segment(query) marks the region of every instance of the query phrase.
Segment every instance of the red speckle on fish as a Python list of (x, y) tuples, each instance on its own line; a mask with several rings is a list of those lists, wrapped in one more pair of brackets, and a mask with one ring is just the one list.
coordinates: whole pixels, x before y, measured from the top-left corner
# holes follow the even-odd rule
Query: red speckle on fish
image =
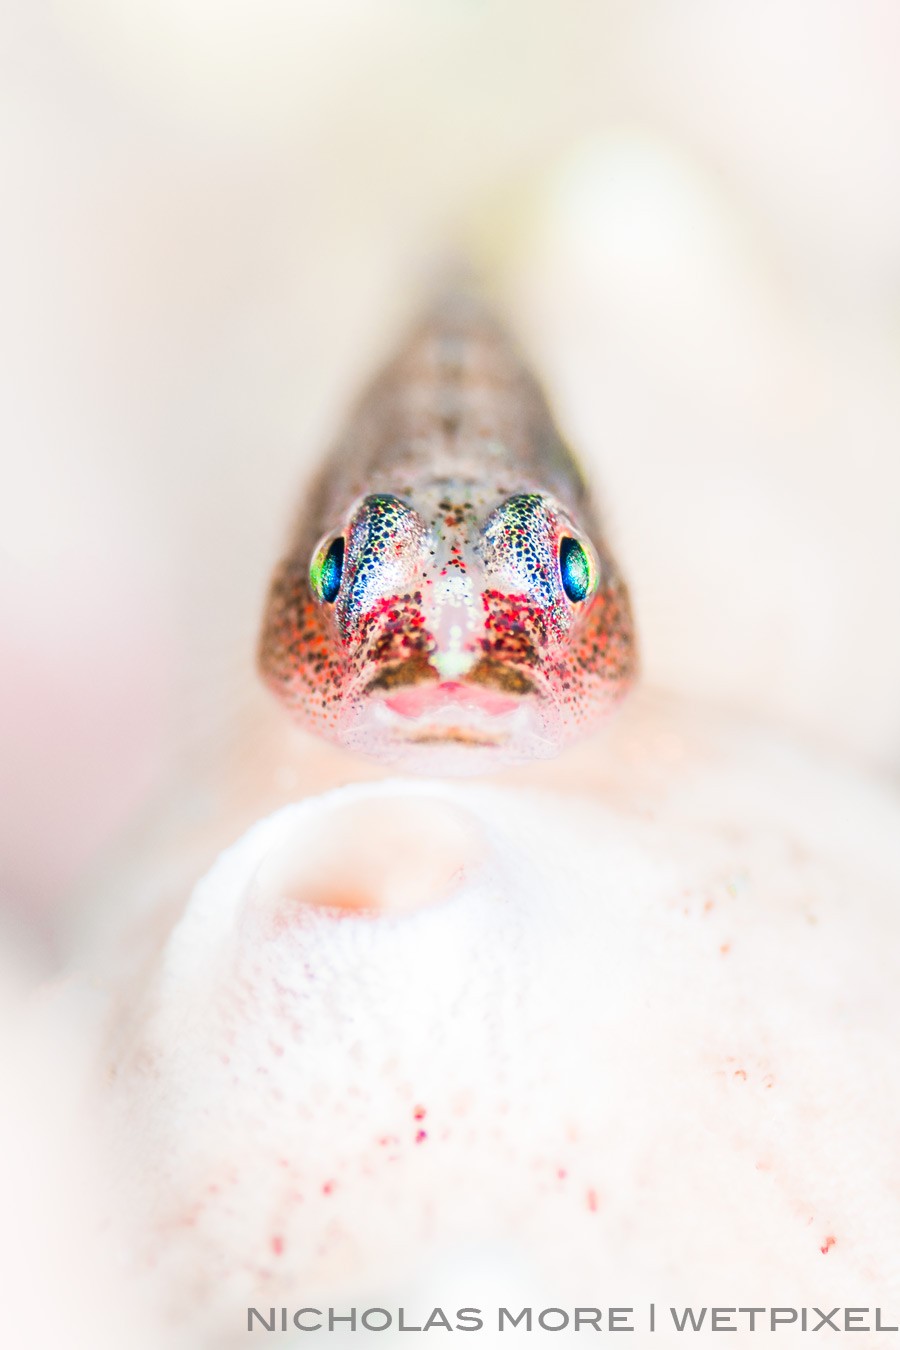
[(836, 1245), (836, 1238), (832, 1235), (830, 1235), (825, 1238), (824, 1243), (820, 1248), (820, 1252), (825, 1256), (830, 1250), (830, 1249)]

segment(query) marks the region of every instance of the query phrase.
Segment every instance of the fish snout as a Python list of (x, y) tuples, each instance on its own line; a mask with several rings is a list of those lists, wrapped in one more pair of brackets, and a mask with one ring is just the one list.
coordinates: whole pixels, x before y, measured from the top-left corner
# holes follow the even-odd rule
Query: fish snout
[(413, 598), (415, 611), (391, 599), (371, 625), (353, 656), (356, 678), (347, 711), (352, 710), (346, 741), (420, 772), (484, 772), (491, 764), (552, 754), (557, 737), (554, 699), (529, 634), (520, 631), (516, 646), (500, 644), (483, 591), (426, 584)]

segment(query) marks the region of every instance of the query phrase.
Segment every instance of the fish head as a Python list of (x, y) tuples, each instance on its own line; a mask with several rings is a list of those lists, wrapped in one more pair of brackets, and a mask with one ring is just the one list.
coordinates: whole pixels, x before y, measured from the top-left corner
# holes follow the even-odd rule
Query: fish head
[(629, 595), (607, 550), (593, 541), (573, 511), (544, 491), (485, 490), (480, 484), (439, 481), (415, 491), (362, 496), (315, 546), (309, 558), (290, 557), (275, 578), (263, 635), (261, 665), (267, 680), (303, 723), (347, 747), (418, 772), (471, 773), (555, 754), (562, 746), (603, 719), (628, 690), (636, 669)]

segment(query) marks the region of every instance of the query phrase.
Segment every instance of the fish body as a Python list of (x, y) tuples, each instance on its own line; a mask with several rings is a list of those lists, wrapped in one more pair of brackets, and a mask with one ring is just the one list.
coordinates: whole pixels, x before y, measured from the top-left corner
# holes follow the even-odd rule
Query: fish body
[(291, 546), (273, 578), (264, 617), (259, 660), (266, 681), (299, 722), (332, 742), (422, 772), (480, 772), (507, 763), (547, 757), (601, 721), (625, 694), (636, 673), (636, 650), (627, 588), (605, 543), (583, 477), (557, 429), (542, 393), (501, 326), (476, 298), (462, 292), (444, 298), (431, 309), (367, 391), (309, 494)]

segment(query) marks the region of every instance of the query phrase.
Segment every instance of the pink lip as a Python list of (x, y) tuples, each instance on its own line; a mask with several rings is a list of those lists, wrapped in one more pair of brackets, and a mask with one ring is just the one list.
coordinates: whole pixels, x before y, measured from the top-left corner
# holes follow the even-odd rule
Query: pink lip
[(476, 710), (491, 716), (500, 716), (513, 711), (520, 705), (521, 700), (490, 689), (456, 682), (447, 682), (436, 685), (415, 686), (393, 695), (385, 700), (386, 706), (402, 716), (415, 719), (435, 713), (447, 707)]

